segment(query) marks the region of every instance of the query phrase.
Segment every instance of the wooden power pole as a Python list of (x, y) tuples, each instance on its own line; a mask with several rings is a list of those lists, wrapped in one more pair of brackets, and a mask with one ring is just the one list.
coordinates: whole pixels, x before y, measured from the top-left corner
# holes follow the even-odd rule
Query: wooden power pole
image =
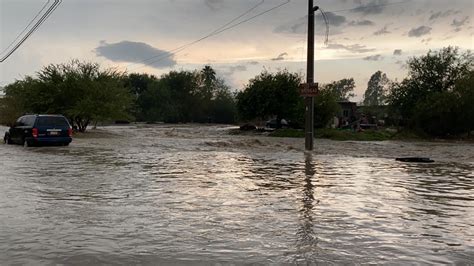
[(313, 6), (313, 0), (308, 0), (308, 38), (307, 61), (307, 83), (302, 85), (302, 95), (305, 96), (305, 149), (308, 151), (312, 151), (314, 146), (314, 96), (316, 96), (318, 89), (318, 85), (314, 81), (314, 46), (315, 24), (314, 20), (315, 16), (315, 12), (320, 8), (317, 6)]

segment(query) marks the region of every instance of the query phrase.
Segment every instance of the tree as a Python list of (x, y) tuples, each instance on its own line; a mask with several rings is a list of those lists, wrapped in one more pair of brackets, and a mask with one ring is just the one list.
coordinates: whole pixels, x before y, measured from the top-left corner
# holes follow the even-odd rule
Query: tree
[(350, 101), (348, 100), (356, 95), (353, 92), (355, 87), (355, 83), (353, 78), (348, 78), (350, 79), (343, 79), (338, 81), (334, 81), (331, 83), (323, 85), (322, 88), (323, 88), (330, 91), (333, 95), (335, 95), (337, 101)]
[(152, 84), (159, 80), (153, 75), (134, 73), (132, 73), (124, 76), (124, 85), (133, 96), (133, 104), (130, 111), (137, 121), (146, 121), (145, 115), (142, 108), (149, 108), (146, 106), (140, 106), (144, 99), (144, 94)]
[(300, 114), (298, 109), (301, 105), (302, 98), (299, 94), (298, 87), (301, 81), (301, 77), (295, 73), (290, 73), (286, 70), (272, 74), (265, 71), (251, 80), (244, 90), (237, 95), (237, 108), (242, 119), (247, 120), (258, 118), (263, 120), (271, 116), (276, 116), (277, 120), (277, 127), (281, 126), (280, 122), (282, 118), (293, 120), (297, 118)]
[(153, 76), (132, 74), (126, 79), (128, 89), (137, 95), (136, 102), (137, 118), (141, 121), (160, 121), (174, 123), (180, 122), (184, 123), (191, 122), (207, 122), (230, 123), (234, 122), (236, 110), (234, 96), (231, 91), (230, 87), (226, 85), (224, 81), (217, 76), (215, 70), (210, 66), (206, 66), (200, 71), (172, 71), (157, 78)]
[(364, 99), (363, 104), (366, 106), (377, 106), (384, 105), (385, 103), (388, 91), (389, 80), (386, 75), (386, 74), (380, 71), (376, 71), (371, 77), (368, 83), (368, 85), (364, 95)]
[(237, 111), (236, 107), (235, 98), (230, 89), (230, 87), (226, 86), (222, 80), (218, 80), (217, 86), (218, 88), (213, 99), (211, 103), (210, 110), (210, 115), (212, 122), (219, 123), (226, 123), (230, 124), (235, 122)]
[(314, 120), (314, 124), (315, 128), (324, 128), (328, 126), (328, 125), (334, 118), (340, 110), (340, 106), (337, 102), (337, 96), (329, 89), (323, 88), (315, 98)]
[(391, 108), (392, 116), (400, 117), (402, 123), (408, 127), (422, 130), (427, 133), (436, 136), (445, 136), (449, 134), (459, 134), (463, 130), (467, 130), (466, 127), (461, 127), (460, 124), (472, 124), (472, 120), (467, 117), (460, 122), (458, 118), (464, 114), (469, 112), (472, 102), (463, 105), (465, 99), (469, 99), (472, 88), (472, 84), (470, 79), (474, 66), (474, 58), (471, 52), (460, 53), (458, 48), (448, 47), (437, 51), (429, 51), (426, 55), (412, 58), (408, 61), (409, 76), (401, 82), (393, 84), (388, 98), (388, 102)]
[(14, 103), (21, 107), (23, 113), (52, 113), (65, 115), (77, 130), (84, 132), (89, 124), (93, 121), (103, 121), (129, 118), (128, 112), (131, 104), (131, 98), (130, 94), (123, 85), (123, 78), (122, 74), (112, 69), (101, 70), (99, 65), (95, 63), (82, 62), (74, 60), (69, 63), (56, 65), (52, 64), (44, 67), (37, 73), (37, 77), (26, 77), (23, 81), (18, 81), (6, 87), (6, 99), (12, 99)]
[(456, 84), (454, 93), (458, 95), (458, 100), (457, 105), (460, 110), (459, 125), (461, 126), (460, 131), (465, 132), (470, 136), (474, 128), (474, 70), (471, 69), (468, 75), (464, 76), (462, 79), (458, 80)]

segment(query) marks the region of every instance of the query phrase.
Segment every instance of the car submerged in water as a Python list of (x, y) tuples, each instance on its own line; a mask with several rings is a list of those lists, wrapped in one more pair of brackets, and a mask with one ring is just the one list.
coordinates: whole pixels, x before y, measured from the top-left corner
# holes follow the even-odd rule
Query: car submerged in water
[(40, 115), (26, 115), (18, 118), (14, 125), (5, 133), (4, 140), (4, 144), (19, 144), (27, 147), (31, 146), (50, 145), (55, 145), (68, 146), (72, 141), (72, 135), (73, 131), (67, 119), (61, 115)]

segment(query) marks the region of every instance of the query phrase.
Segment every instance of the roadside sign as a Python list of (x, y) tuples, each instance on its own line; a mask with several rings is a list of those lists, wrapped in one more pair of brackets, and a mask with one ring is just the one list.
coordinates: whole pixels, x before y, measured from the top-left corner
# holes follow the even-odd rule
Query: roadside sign
[(303, 83), (305, 84), (301, 84), (299, 88), (300, 88), (300, 95), (306, 97), (312, 97), (317, 96), (318, 92), (319, 92), (318, 87), (318, 83), (311, 83), (313, 84)]

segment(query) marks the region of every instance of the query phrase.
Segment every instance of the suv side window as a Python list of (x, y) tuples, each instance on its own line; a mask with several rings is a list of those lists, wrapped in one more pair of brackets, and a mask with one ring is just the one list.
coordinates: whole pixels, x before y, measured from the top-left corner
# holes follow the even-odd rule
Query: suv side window
[(25, 126), (33, 127), (35, 123), (36, 119), (36, 116), (27, 116), (26, 118), (25, 116), (24, 122)]
[(24, 125), (23, 120), (24, 122), (24, 117), (20, 117), (20, 119), (19, 117), (17, 121), (16, 121), (14, 126), (17, 127), (23, 126)]

